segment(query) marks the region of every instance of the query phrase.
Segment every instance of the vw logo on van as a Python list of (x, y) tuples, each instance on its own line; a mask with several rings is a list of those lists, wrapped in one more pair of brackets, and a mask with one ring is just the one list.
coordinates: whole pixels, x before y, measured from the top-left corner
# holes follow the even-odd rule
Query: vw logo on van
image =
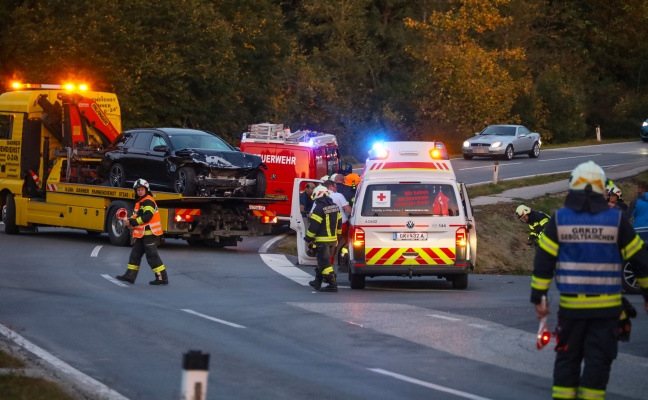
[(407, 220), (406, 227), (408, 227), (406, 228), (413, 229), (415, 225), (414, 221), (410, 221), (412, 220), (408, 221)]

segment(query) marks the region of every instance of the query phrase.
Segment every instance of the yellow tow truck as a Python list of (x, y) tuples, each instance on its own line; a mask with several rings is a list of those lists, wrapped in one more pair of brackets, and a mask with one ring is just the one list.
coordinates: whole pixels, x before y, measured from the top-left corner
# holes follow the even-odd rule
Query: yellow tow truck
[[(129, 188), (114, 188), (103, 182), (97, 171), (102, 155), (102, 149), (113, 141), (121, 131), (121, 114), (117, 96), (113, 93), (89, 91), (83, 86), (65, 85), (15, 84), (10, 91), (0, 94), (0, 205), (6, 234), (36, 231), (39, 226), (64, 227), (86, 230), (90, 234), (108, 233), (112, 245), (128, 245), (130, 241), (130, 230), (121, 226), (116, 215), (118, 209), (125, 208), (131, 213), (134, 206), (134, 191)], [(265, 207), (279, 200), (275, 198), (223, 197), (189, 197), (175, 193), (155, 192), (154, 196), (158, 205), (166, 237), (185, 239), (190, 245), (203, 245), (211, 247), (235, 246), (243, 237), (268, 234), (276, 222), (276, 215)]]

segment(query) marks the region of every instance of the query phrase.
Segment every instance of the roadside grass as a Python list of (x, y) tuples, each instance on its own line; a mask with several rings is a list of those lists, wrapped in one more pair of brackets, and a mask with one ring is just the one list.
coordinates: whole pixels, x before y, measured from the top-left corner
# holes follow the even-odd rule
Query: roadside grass
[(498, 194), (510, 189), (531, 186), (535, 186), (560, 181), (566, 181), (570, 177), (570, 173), (559, 173), (561, 174), (539, 175), (528, 177), (522, 179), (500, 180), (497, 184), (493, 183), (471, 186), (467, 189), (471, 198), (483, 196), (488, 196)]
[(0, 376), (0, 398), (4, 400), (75, 400), (59, 387), (57, 383), (40, 378), (26, 376), (24, 370), (27, 367), (25, 362), (0, 348), (0, 368), (3, 372)]

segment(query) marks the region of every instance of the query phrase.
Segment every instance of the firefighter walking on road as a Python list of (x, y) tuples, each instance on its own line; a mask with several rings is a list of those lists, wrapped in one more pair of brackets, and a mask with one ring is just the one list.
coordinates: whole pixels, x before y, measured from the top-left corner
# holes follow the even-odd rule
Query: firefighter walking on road
[[(337, 243), (337, 237), (341, 232), (341, 215), (340, 208), (336, 205), (328, 194), (328, 190), (323, 186), (317, 186), (313, 192), (313, 197), (315, 201), (315, 206), (309, 218), (309, 226), (304, 239), (309, 246), (314, 240), (317, 248), (317, 266), (315, 279), (308, 284), (315, 289), (322, 292), (338, 292), (336, 277), (330, 258), (331, 254)], [(323, 280), (328, 284), (326, 287), (321, 287)]]
[(160, 217), (156, 203), (151, 194), (149, 185), (147, 181), (143, 179), (138, 179), (133, 186), (136, 194), (137, 203), (135, 205), (132, 217), (123, 219), (124, 225), (132, 228), (132, 235), (134, 242), (130, 255), (126, 273), (115, 277), (119, 280), (133, 284), (138, 274), (142, 257), (146, 253), (146, 258), (149, 265), (155, 275), (155, 279), (148, 283), (152, 285), (168, 285), (168, 276), (164, 265), (158, 253), (157, 247), (160, 236), (163, 234)]
[(643, 247), (644, 243), (618, 209), (608, 207), (605, 197), (605, 174), (599, 166), (590, 161), (576, 167), (572, 173), (565, 205), (556, 212), (546, 224), (535, 255), (531, 295), (539, 319), (549, 314), (549, 306), (542, 306), (542, 297), (546, 295), (554, 275), (560, 296), (558, 315), (556, 355), (553, 374), (553, 399), (604, 399), (612, 363), (617, 356), (618, 340), (629, 340), (629, 322), (621, 293), (623, 264), (627, 261), (631, 262), (644, 298), (644, 308), (648, 313), (648, 251)]
[(544, 229), (545, 224), (549, 221), (549, 215), (541, 211), (533, 210), (524, 205), (519, 205), (516, 210), (516, 214), (519, 219), (529, 225), (530, 232), (527, 241), (528, 245), (536, 245)]

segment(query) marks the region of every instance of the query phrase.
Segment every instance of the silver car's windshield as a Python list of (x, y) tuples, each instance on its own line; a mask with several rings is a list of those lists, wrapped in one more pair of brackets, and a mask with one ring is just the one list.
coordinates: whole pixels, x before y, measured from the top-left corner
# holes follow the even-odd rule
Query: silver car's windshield
[(507, 136), (515, 136), (516, 132), (516, 127), (506, 126), (490, 126), (480, 133), (480, 135), (486, 135)]
[(176, 150), (189, 148), (196, 149), (203, 149), (214, 150), (231, 151), (232, 149), (227, 143), (220, 139), (209, 134), (202, 135), (168, 135), (171, 141), (173, 146)]

